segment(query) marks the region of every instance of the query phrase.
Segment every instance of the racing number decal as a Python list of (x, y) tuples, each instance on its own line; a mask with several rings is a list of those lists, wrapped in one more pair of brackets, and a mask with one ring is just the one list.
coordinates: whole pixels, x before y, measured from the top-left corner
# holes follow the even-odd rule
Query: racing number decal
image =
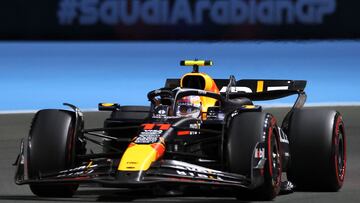
[(159, 130), (168, 130), (171, 126), (171, 124), (142, 124), (144, 130), (152, 130), (156, 127), (159, 127)]

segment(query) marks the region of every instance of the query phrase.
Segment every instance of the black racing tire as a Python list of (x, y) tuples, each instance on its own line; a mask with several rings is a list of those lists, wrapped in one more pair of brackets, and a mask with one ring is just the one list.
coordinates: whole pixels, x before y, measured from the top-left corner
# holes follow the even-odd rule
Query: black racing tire
[(264, 167), (264, 171), (263, 175), (264, 179), (263, 184), (251, 190), (240, 190), (235, 192), (238, 199), (247, 200), (272, 200), (279, 194), (281, 182), (281, 176), (282, 172), (279, 133), (277, 132), (276, 121), (273, 115), (262, 112), (246, 112), (240, 114), (233, 118), (229, 127), (225, 149), (226, 161), (230, 172), (244, 175), (249, 178), (251, 178), (252, 168), (252, 160), (254, 156), (254, 151), (257, 143), (264, 141), (263, 137), (265, 134), (265, 156), (267, 160)]
[(323, 191), (330, 191), (334, 192), (339, 190), (342, 186), (344, 182), (346, 167), (346, 139), (343, 119), (339, 113), (333, 110), (313, 109), (302, 109), (294, 112), (290, 122), (289, 135), (291, 162), (288, 174), (289, 180), (293, 182), (298, 190)]
[[(76, 144), (75, 135), (75, 113), (73, 112), (62, 110), (42, 110), (37, 112), (33, 120), (29, 135), (28, 156), (27, 158), (28, 162), (28, 171), (30, 179), (35, 180), (40, 178), (41, 174), (55, 172), (67, 169), (73, 166), (75, 161), (75, 148)], [(54, 185), (48, 184), (36, 184), (32, 183), (30, 186), (31, 191), (36, 195), (40, 197), (71, 197), (76, 191), (78, 187), (78, 184), (58, 184)]]

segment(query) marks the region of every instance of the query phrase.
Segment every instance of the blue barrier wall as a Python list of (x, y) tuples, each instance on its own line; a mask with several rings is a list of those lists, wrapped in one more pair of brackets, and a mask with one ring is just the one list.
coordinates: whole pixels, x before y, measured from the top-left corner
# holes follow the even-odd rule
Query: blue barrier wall
[[(191, 69), (179, 66), (179, 61), (183, 59), (213, 59), (215, 66), (202, 69), (215, 78), (228, 78), (231, 73), (238, 79), (247, 78), (280, 79), (303, 79), (308, 80), (307, 90), (309, 103), (337, 103), (360, 102), (359, 84), (360, 68), (360, 42), (342, 41), (338, 42), (243, 42), (209, 43), (187, 42), (178, 43), (164, 42), (0, 42), (0, 85), (1, 89), (0, 110), (18, 110), (48, 108), (60, 108), (63, 101), (73, 103), (84, 109), (92, 109), (97, 108), (97, 102), (117, 102), (124, 105), (134, 104), (147, 105), (146, 92), (163, 86), (166, 78), (179, 77)], [(272, 104), (285, 103), (290, 103), (294, 98), (277, 101), (273, 101)]]

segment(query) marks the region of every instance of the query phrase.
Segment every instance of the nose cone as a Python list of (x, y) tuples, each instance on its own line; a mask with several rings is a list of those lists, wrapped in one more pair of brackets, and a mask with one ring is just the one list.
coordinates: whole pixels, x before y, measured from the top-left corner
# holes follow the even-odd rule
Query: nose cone
[(151, 164), (162, 156), (165, 150), (165, 146), (163, 144), (159, 143), (155, 143), (153, 144), (132, 144), (128, 147), (123, 156), (118, 167), (119, 172), (120, 171), (145, 171), (149, 169)]

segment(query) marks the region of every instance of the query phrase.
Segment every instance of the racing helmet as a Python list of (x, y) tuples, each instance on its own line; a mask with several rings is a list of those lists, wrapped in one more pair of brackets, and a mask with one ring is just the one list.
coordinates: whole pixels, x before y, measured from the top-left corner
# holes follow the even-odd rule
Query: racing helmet
[(177, 101), (176, 110), (176, 115), (182, 117), (188, 117), (199, 118), (201, 115), (201, 109), (202, 105), (201, 104), (201, 100), (199, 96), (186, 96)]

